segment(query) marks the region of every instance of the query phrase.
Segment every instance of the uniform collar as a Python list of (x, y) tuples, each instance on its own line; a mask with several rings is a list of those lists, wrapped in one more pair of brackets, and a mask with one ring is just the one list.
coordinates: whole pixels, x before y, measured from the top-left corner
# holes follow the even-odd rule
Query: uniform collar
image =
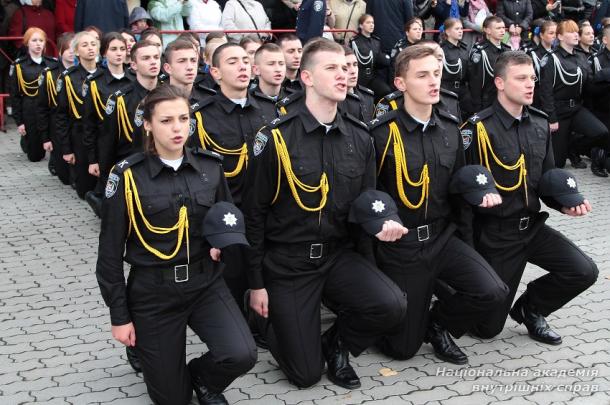
[(150, 92), (148, 89), (144, 88), (137, 79), (135, 80), (134, 81), (134, 89), (137, 95), (142, 97), (140, 98), (142, 98)]
[[(173, 169), (166, 165), (162, 162), (159, 156), (154, 155), (148, 160), (149, 164), (149, 171), (151, 178), (157, 177), (162, 171), (165, 168), (173, 171)], [(203, 171), (198, 161), (193, 157), (192, 153), (188, 148), (184, 148), (183, 160), (182, 163), (178, 169), (178, 171), (182, 170), (185, 167), (189, 166), (200, 172)]]
[[(324, 127), (311, 113), (308, 108), (304, 108), (304, 110), (299, 115), (303, 124), (305, 130), (308, 134), (314, 132), (320, 127)], [(337, 108), (337, 113), (331, 125), (329, 132), (335, 129), (337, 129), (344, 134), (347, 134), (347, 130), (346, 125), (338, 109)], [(326, 128), (323, 129), (326, 131)]]
[(493, 109), (497, 114), (502, 124), (506, 130), (510, 129), (514, 124), (518, 124), (522, 121), (529, 119), (529, 113), (527, 107), (524, 105), (521, 118), (521, 121), (517, 119), (508, 113), (496, 99), (494, 102)]
[(109, 84), (113, 82), (114, 81), (120, 81), (125, 79), (129, 80), (127, 74), (128, 73), (124, 70), (123, 74), (124, 74), (123, 78), (119, 79), (113, 76), (113, 75), (107, 67), (105, 70), (104, 68), (104, 72), (106, 84)]
[[(238, 105), (231, 100), (226, 97), (220, 90), (216, 96), (218, 101), (222, 108), (227, 114), (231, 114)], [(246, 94), (246, 101), (244, 109), (251, 107), (259, 109), (259, 105), (255, 99), (249, 95), (249, 91)]]
[(267, 101), (273, 102), (274, 103), (278, 101), (279, 101), (279, 96), (275, 97), (276, 98), (267, 95), (260, 90), (260, 87), (256, 86), (250, 92), (253, 96), (258, 97)]
[[(409, 114), (403, 108), (399, 108), (399, 119), (402, 125), (404, 126), (408, 133), (413, 133), (419, 126), (421, 132), (423, 129), (423, 125), (417, 121)], [(427, 131), (432, 128), (438, 125), (442, 130), (446, 127), (442, 123), (437, 114), (437, 108), (433, 107), (432, 113), (426, 129)]]
[(576, 53), (577, 51), (575, 47), (572, 52), (573, 53), (569, 53), (562, 47), (557, 45), (556, 52), (560, 53), (563, 57), (576, 57)]

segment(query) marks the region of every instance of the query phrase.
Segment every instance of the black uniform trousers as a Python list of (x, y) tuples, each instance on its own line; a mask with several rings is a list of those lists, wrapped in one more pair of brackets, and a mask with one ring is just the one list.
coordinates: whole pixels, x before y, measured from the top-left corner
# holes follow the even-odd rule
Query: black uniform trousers
[(559, 117), (559, 130), (551, 136), (556, 166), (561, 168), (565, 166), (566, 159), (570, 151), (580, 154), (589, 155), (592, 147), (598, 146), (608, 150), (608, 130), (603, 123), (598, 120), (589, 110), (583, 107), (579, 107), (572, 115)]
[[(228, 290), (218, 270), (194, 271), (195, 265), (191, 263), (188, 281), (180, 283), (163, 278), (161, 270), (152, 268), (138, 268), (130, 272), (127, 287), (129, 311), (136, 330), (136, 351), (141, 364), (149, 395), (156, 404), (188, 404), (193, 396), (189, 371), (186, 365), (186, 326), (190, 327), (208, 347), (209, 352), (194, 360), (194, 366), (207, 388), (212, 392), (220, 393), (239, 376), (245, 373), (253, 367), (257, 358), (256, 346), (243, 317)], [(173, 275), (172, 269), (164, 269), (169, 273)]]
[(242, 245), (231, 245), (222, 249), (222, 259), (225, 264), (223, 272), (223, 278), (233, 297), (243, 313), (244, 296), (249, 287), (246, 273), (248, 248)]
[(56, 135), (55, 129), (54, 118), (54, 114), (50, 114), (49, 117), (50, 121), (49, 125), (50, 137), (53, 147), (53, 149), (50, 155), (50, 159), (53, 160), (56, 174), (57, 176), (63, 184), (68, 185), (71, 183), (71, 167), (63, 158), (60, 141)]
[(45, 157), (46, 152), (43, 147), (43, 139), (42, 135), (38, 129), (38, 117), (36, 113), (38, 102), (37, 97), (31, 97), (23, 96), (22, 105), (24, 113), (23, 118), (26, 134), (23, 141), (25, 145), (26, 153), (29, 161), (33, 162), (37, 162), (41, 160)]
[(474, 249), (453, 235), (454, 226), (450, 225), (445, 231), (436, 237), (423, 242), (398, 240), (392, 243), (379, 243), (377, 249), (377, 261), (380, 269), (400, 287), (407, 295), (409, 302), (406, 320), (402, 324), (381, 340), (379, 346), (385, 354), (397, 359), (407, 359), (414, 356), (422, 344), (429, 319), (431, 298), (439, 279), (441, 287), (436, 292), (439, 299), (434, 309), (434, 318), (456, 338), (460, 337), (474, 325), (486, 317), (492, 308), (503, 302), (508, 294), (508, 289), (491, 267)]
[(497, 306), (496, 310), (471, 331), (476, 335), (483, 338), (491, 338), (502, 331), (527, 262), (537, 265), (549, 273), (527, 284), (527, 301), (543, 316), (547, 316), (563, 306), (595, 282), (598, 275), (598, 269), (594, 262), (579, 248), (574, 243), (557, 231), (544, 224), (549, 214), (543, 212), (530, 217), (530, 225), (527, 230), (519, 231), (519, 220), (507, 220), (483, 223), (475, 218), (475, 224), (481, 228), (475, 228), (475, 245), (483, 257), (488, 261), (499, 276), (511, 290), (505, 301)]
[(74, 180), (76, 187), (76, 192), (81, 199), (84, 199), (86, 192), (93, 190), (95, 187), (97, 182), (97, 178), (89, 174), (88, 170), (89, 164), (87, 150), (83, 142), (83, 126), (81, 121), (74, 121), (70, 129), (70, 140), (76, 160), (74, 167)]
[(295, 248), (292, 254), (285, 251), (279, 252), (271, 247), (263, 258), (263, 272), (269, 299), (269, 323), (265, 334), (270, 351), (289, 380), (298, 387), (309, 387), (320, 380), (324, 367), (324, 360), (321, 348), (321, 301), (338, 316), (334, 324), (342, 341), (352, 355), (357, 356), (388, 330), (403, 320), (406, 313), (407, 301), (405, 296), (396, 285), (362, 256), (350, 249), (341, 249), (319, 259), (312, 259), (296, 256), (300, 252)]

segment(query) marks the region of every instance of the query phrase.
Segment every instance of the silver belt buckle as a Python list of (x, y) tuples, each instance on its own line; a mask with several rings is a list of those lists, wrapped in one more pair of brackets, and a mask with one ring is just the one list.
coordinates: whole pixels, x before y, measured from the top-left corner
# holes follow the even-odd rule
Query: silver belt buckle
[(461, 84), (459, 81), (455, 81), (454, 84), (454, 88), (459, 89)]
[(176, 283), (180, 283), (185, 282), (189, 280), (189, 277), (188, 264), (184, 265), (178, 265), (174, 267), (174, 280)]
[(365, 73), (366, 75), (370, 75), (372, 72), (372, 68), (365, 68)]
[(575, 99), (570, 99), (569, 102), (569, 107), (572, 108), (576, 106), (576, 104)]
[(319, 259), (322, 257), (323, 253), (323, 246), (325, 246), (321, 243), (310, 244), (310, 254), (309, 258), (312, 259)]
[(430, 238), (429, 225), (422, 225), (424, 226), (419, 226), (415, 229), (417, 229), (417, 235), (418, 241), (423, 242), (421, 241), (426, 241)]
[(529, 225), (530, 217), (528, 216), (529, 217), (524, 217), (520, 218), (519, 225), (519, 230), (522, 231), (528, 229)]

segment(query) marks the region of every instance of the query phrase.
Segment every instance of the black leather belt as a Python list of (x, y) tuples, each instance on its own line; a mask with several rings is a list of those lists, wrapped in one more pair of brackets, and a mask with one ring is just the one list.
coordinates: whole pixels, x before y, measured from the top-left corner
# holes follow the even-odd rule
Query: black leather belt
[(580, 106), (581, 102), (579, 99), (568, 99), (566, 100), (556, 100), (555, 103), (559, 105), (566, 106), (567, 106), (570, 108), (574, 108)]
[(526, 213), (521, 216), (502, 218), (490, 216), (481, 217), (482, 221), (486, 226), (490, 226), (498, 230), (523, 232), (531, 228), (536, 220), (536, 214), (532, 213)]
[(345, 241), (330, 241), (328, 242), (314, 242), (292, 243), (283, 243), (267, 242), (266, 245), (273, 251), (289, 256), (311, 259), (321, 259), (330, 255), (346, 247), (350, 247), (352, 243)]
[(189, 280), (190, 276), (204, 272), (206, 267), (205, 264), (206, 260), (198, 260), (200, 261), (165, 267), (134, 267), (131, 269), (140, 272), (155, 272), (164, 280), (179, 283), (185, 282)]
[(434, 238), (440, 234), (446, 227), (447, 221), (443, 219), (439, 219), (430, 223), (411, 228), (408, 229), (408, 233), (400, 239), (407, 242), (412, 241), (424, 242)]

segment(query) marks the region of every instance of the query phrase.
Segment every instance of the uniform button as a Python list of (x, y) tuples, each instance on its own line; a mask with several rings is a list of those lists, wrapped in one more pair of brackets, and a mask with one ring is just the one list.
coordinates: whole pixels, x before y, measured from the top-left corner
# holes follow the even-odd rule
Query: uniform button
[(516, 12), (516, 15), (519, 15), (519, 12)]
[(180, 193), (178, 196), (179, 199), (182, 199), (183, 197), (182, 193), (181, 195)]

